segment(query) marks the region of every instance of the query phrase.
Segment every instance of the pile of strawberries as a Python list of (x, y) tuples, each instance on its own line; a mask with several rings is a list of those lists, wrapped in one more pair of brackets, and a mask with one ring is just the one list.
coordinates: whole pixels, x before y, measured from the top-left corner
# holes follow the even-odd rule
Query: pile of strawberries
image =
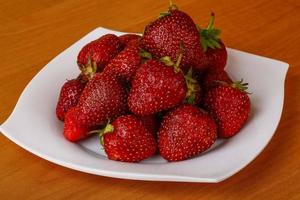
[(84, 139), (94, 134), (99, 134), (100, 141), (109, 159), (127, 162), (138, 162), (158, 153), (168, 161), (178, 161), (187, 159), (200, 154), (210, 148), (218, 138), (228, 138), (237, 134), (248, 119), (250, 108), (250, 100), (246, 91), (247, 85), (241, 81), (233, 82), (224, 69), (227, 61), (227, 54), (226, 49), (220, 38), (220, 30), (214, 28), (214, 13), (211, 18), (206, 28), (201, 28), (194, 23), (190, 16), (178, 9), (175, 5), (171, 4), (167, 12), (161, 14), (159, 18), (147, 25), (142, 36), (131, 34), (126, 34), (119, 36), (107, 34), (85, 45), (78, 54), (77, 62), (81, 72), (77, 78), (68, 81), (62, 86), (56, 109), (56, 115), (64, 124), (63, 134), (68, 141), (76, 142)]

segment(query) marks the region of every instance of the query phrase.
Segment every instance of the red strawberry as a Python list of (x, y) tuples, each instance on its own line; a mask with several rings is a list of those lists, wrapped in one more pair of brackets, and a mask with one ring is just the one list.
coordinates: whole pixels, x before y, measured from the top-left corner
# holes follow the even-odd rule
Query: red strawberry
[(140, 120), (136, 117), (132, 115), (126, 115), (117, 118), (112, 124), (108, 124), (104, 130), (104, 134), (100, 134), (103, 138), (103, 143), (104, 149), (109, 159), (114, 160), (126, 162), (138, 162), (147, 158), (155, 154), (157, 146), (154, 136), (146, 129)]
[(167, 66), (163, 63), (153, 59), (147, 61), (138, 69), (134, 78), (132, 82), (132, 87), (129, 93), (128, 102), (129, 109), (135, 114), (139, 116), (144, 116), (154, 114), (158, 112), (172, 108), (181, 103), (184, 99), (186, 95), (187, 89), (184, 77), (180, 71), (176, 73), (173, 67)]
[(66, 113), (64, 127), (64, 131), (63, 131), (65, 138), (72, 142), (75, 142), (85, 138), (92, 134), (88, 133), (92, 130), (92, 128), (87, 126), (81, 125), (78, 122), (78, 111), (76, 107), (73, 107)]
[(123, 81), (129, 82), (132, 78), (139, 67), (141, 63), (141, 58), (139, 54), (140, 49), (138, 47), (134, 46), (129, 46), (119, 53), (116, 57), (112, 59), (109, 63), (104, 69), (104, 73), (122, 80)]
[(191, 105), (182, 105), (171, 111), (164, 117), (159, 130), (158, 136), (159, 150), (162, 157), (169, 161), (178, 161), (187, 159), (193, 156), (197, 155), (206, 150), (210, 148), (212, 144), (216, 141), (217, 135), (217, 128), (215, 123), (213, 119), (204, 111), (198, 108)]
[(224, 69), (226, 65), (227, 59), (227, 51), (225, 46), (222, 41), (219, 41), (219, 45), (221, 46), (214, 49), (210, 48), (209, 47), (205, 53), (206, 57), (209, 67), (217, 68), (225, 70)]
[(250, 99), (245, 91), (247, 88), (247, 84), (243, 84), (241, 81), (230, 84), (222, 83), (225, 84), (213, 88), (209, 90), (206, 94), (204, 98), (204, 106), (212, 115), (215, 119), (217, 123), (218, 127), (218, 133), (219, 137), (223, 138), (227, 138), (233, 136), (238, 133), (247, 120), (249, 116), (250, 110)]
[(140, 49), (140, 39), (132, 39), (134, 40), (130, 40), (127, 44), (126, 47), (135, 46), (135, 47), (139, 47)]
[(79, 115), (79, 120), (82, 125), (90, 126), (97, 125), (102, 125), (106, 123), (108, 119), (112, 119), (117, 117), (123, 114), (127, 111), (127, 95), (125, 90), (119, 82), (112, 77), (108, 76), (103, 73), (97, 73), (87, 84), (83, 91), (78, 103)]
[(146, 129), (150, 132), (156, 137), (159, 125), (155, 115), (147, 115), (149, 116), (139, 117), (139, 118), (143, 124)]
[(226, 65), (227, 59), (227, 51), (225, 46), (221, 40), (220, 39), (220, 35), (221, 31), (219, 29), (215, 29), (214, 26), (214, 22), (215, 18), (214, 13), (213, 14), (212, 12), (210, 21), (206, 29), (199, 30), (201, 35), (201, 44), (205, 52), (205, 54), (206, 60), (208, 65), (213, 68), (224, 69)]
[(181, 64), (183, 70), (187, 71), (191, 66), (200, 68), (205, 65), (203, 64), (205, 56), (200, 44), (200, 35), (193, 20), (185, 13), (177, 9), (175, 5), (170, 5), (168, 13), (165, 13), (158, 19), (146, 26), (143, 36), (141, 40), (141, 47), (146, 50), (150, 52), (154, 57), (159, 58), (166, 56), (170, 56), (173, 62), (177, 59), (180, 53), (183, 53), (183, 58)]
[(124, 47), (126, 47), (130, 41), (131, 42), (132, 40), (136, 41), (139, 41), (141, 37), (140, 35), (134, 34), (124, 34), (120, 36), (119, 37), (119, 38)]
[(89, 79), (97, 72), (101, 72), (107, 63), (121, 51), (123, 46), (121, 42), (117, 36), (112, 34), (107, 34), (102, 36), (98, 39), (89, 43), (83, 47), (79, 53), (77, 58), (77, 62), (83, 74), (85, 74)]
[(218, 81), (220, 81), (228, 83), (232, 83), (232, 81), (227, 72), (222, 69), (218, 68), (208, 68), (204, 73), (201, 80), (201, 84), (204, 90), (206, 91), (210, 88), (215, 86), (218, 85)]
[(56, 108), (56, 115), (59, 120), (64, 121), (65, 115), (68, 110), (73, 107), (77, 105), (79, 99), (84, 88), (86, 83), (79, 77), (77, 79), (67, 80), (69, 81), (65, 82), (61, 89), (59, 97)]

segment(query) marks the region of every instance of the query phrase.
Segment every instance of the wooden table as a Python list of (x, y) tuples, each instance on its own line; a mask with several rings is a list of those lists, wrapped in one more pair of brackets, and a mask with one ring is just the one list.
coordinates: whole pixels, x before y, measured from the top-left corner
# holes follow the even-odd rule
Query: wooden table
[[(280, 123), (275, 135), (268, 146), (255, 160), (239, 173), (228, 179), (218, 184), (184, 183), (154, 182), (124, 180), (109, 178), (87, 174), (65, 168), (44, 160), (24, 150), (0, 134), (0, 199), (135, 199), (223, 199), (300, 199), (300, 66), (300, 0), (233, 0), (229, 1), (221, 0), (204, 0), (200, 1), (192, 0), (177, 0), (176, 4), (183, 10), (190, 14), (195, 21), (203, 26), (208, 20), (210, 11), (215, 11), (217, 18), (217, 26), (223, 30), (222, 37), (227, 46), (257, 54), (285, 61), (290, 64), (286, 82), (286, 93), (284, 109)], [(12, 0), (0, 2), (0, 53), (1, 57), (0, 88), (0, 123), (4, 122), (11, 112), (21, 92), (34, 75), (50, 60), (84, 35), (96, 27), (101, 26), (122, 31), (142, 32), (145, 25), (158, 15), (162, 11), (166, 10), (167, 1), (134, 0), (130, 1), (88, 0), (51, 0), (33, 1)]]

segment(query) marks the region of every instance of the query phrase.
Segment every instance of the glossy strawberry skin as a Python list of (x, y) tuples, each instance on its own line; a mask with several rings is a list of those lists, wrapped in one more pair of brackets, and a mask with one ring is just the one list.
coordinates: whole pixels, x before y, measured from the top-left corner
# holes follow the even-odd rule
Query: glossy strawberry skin
[(120, 36), (119, 35), (119, 39), (124, 47), (128, 47), (127, 46), (129, 43), (130, 42), (133, 40), (135, 41), (139, 41), (141, 38), (141, 36), (136, 34), (124, 34)]
[(112, 59), (109, 63), (104, 69), (104, 73), (105, 73), (116, 78), (116, 79), (120, 79), (125, 82), (130, 82), (135, 74), (136, 71), (139, 67), (141, 63), (141, 58), (139, 54), (139, 48), (136, 46), (129, 46), (119, 53), (116, 57)]
[(66, 139), (72, 142), (76, 142), (83, 139), (88, 137), (89, 135), (90, 137), (89, 131), (93, 130), (92, 129), (91, 127), (85, 126), (82, 125), (78, 123), (78, 111), (76, 107), (73, 107), (66, 113), (64, 127), (63, 133)]
[(111, 120), (123, 114), (127, 111), (127, 95), (125, 90), (121, 84), (115, 79), (103, 73), (97, 73), (88, 83), (83, 91), (78, 103), (79, 113), (79, 120), (82, 125), (90, 126), (99, 125), (105, 125), (108, 119)]
[(97, 66), (97, 72), (101, 72), (107, 63), (121, 51), (123, 47), (121, 42), (117, 36), (112, 34), (106, 34), (95, 40), (85, 45), (81, 50), (78, 55), (77, 60), (77, 64), (81, 67), (79, 68), (83, 68), (88, 65), (89, 60), (93, 61), (91, 62), (96, 62)]
[(157, 144), (154, 137), (144, 126), (140, 120), (136, 117), (132, 115), (126, 115), (117, 118), (113, 123), (112, 121), (113, 131), (104, 134), (104, 149), (109, 159), (114, 160), (126, 162), (138, 162), (147, 158), (155, 154), (157, 148)]
[(220, 48), (216, 48), (214, 49), (210, 48), (209, 47), (205, 53), (205, 55), (207, 62), (209, 66), (209, 67), (216, 68), (221, 69), (219, 70), (224, 70), (224, 69), (226, 65), (227, 59), (227, 51), (225, 46), (220, 40), (219, 45), (220, 43)]
[(191, 67), (203, 68), (205, 59), (204, 53), (200, 44), (200, 35), (192, 19), (185, 13), (181, 11), (177, 10), (171, 10), (169, 15), (160, 18), (146, 26), (141, 42), (141, 47), (150, 52), (154, 57), (159, 58), (166, 56), (170, 56), (174, 63), (178, 58), (180, 53), (183, 53), (183, 58), (181, 64), (182, 70), (187, 71)]
[(156, 115), (147, 115), (149, 116), (139, 117), (138, 117), (141, 122), (143, 123), (144, 127), (156, 137), (157, 136), (157, 132), (159, 127), (159, 123), (156, 117)]
[(127, 43), (126, 48), (131, 46), (138, 47), (140, 50), (140, 39), (135, 39), (131, 40)]
[(209, 90), (206, 94), (204, 98), (204, 106), (211, 114), (215, 119), (217, 123), (218, 127), (218, 136), (221, 138), (228, 138), (233, 136), (237, 134), (246, 122), (249, 116), (250, 110), (250, 100), (246, 92), (244, 92), (236, 88), (230, 86), (226, 86), (220, 85)]
[(56, 115), (59, 120), (64, 121), (65, 115), (67, 111), (71, 108), (76, 106), (83, 90), (85, 86), (85, 82), (84, 82), (78, 78), (77, 79), (67, 80), (69, 81), (65, 82), (61, 89), (59, 97), (56, 108)]
[(167, 66), (161, 62), (151, 59), (146, 62), (138, 69), (132, 82), (132, 87), (129, 93), (128, 101), (128, 105), (131, 112), (138, 116), (144, 116), (151, 115), (164, 110), (167, 110), (181, 103), (184, 99), (186, 95), (187, 89), (184, 77), (181, 72), (175, 73), (173, 68)]
[(200, 154), (201, 152), (205, 151), (210, 148), (212, 144), (216, 141), (217, 135), (217, 128), (215, 123), (213, 119), (204, 111), (194, 106), (190, 105), (181, 105), (168, 113), (163, 119), (158, 134), (158, 139), (159, 149), (161, 156), (165, 159), (169, 161), (178, 161), (187, 159)]
[(201, 85), (205, 91), (209, 90), (209, 89), (218, 85), (219, 85), (218, 82), (219, 81), (225, 82), (230, 84), (232, 81), (227, 72), (224, 70), (220, 68), (217, 68), (211, 67), (207, 69), (202, 76), (201, 81)]

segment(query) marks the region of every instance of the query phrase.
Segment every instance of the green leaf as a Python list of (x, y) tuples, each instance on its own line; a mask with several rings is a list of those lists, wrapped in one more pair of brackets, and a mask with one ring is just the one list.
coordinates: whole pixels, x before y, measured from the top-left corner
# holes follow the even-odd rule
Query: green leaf
[(150, 53), (147, 51), (143, 49), (141, 49), (139, 53), (140, 56), (145, 59), (151, 59), (152, 57), (151, 53)]
[(206, 50), (207, 52), (207, 47), (205, 39), (202, 37), (201, 36), (200, 42), (202, 47), (205, 53)]
[(208, 37), (215, 38), (219, 38), (221, 31), (217, 29), (211, 29), (206, 31), (208, 32), (207, 36), (208, 34)]
[(161, 12), (159, 16), (159, 18), (165, 17), (166, 16), (171, 14), (168, 12)]
[(214, 47), (219, 48), (221, 48), (221, 45), (219, 44), (220, 43), (215, 40), (210, 40), (210, 41)]
[(213, 49), (217, 48), (221, 48), (220, 42), (220, 38), (221, 30), (219, 29), (215, 29), (214, 26), (214, 15), (212, 12), (211, 17), (209, 23), (205, 29), (200, 29), (200, 27), (196, 25), (197, 28), (200, 34), (201, 38), (200, 42), (204, 51), (207, 51), (208, 48), (212, 48)]
[(158, 60), (162, 62), (167, 66), (173, 66), (176, 64), (172, 61), (171, 57), (167, 56), (163, 56), (165, 57), (162, 57)]
[(195, 93), (193, 93), (185, 99), (185, 102), (188, 104), (194, 104), (195, 102), (194, 103), (195, 99)]
[(211, 39), (207, 39), (209, 40), (206, 40), (207, 46), (210, 48), (215, 49), (215, 47), (211, 41)]

